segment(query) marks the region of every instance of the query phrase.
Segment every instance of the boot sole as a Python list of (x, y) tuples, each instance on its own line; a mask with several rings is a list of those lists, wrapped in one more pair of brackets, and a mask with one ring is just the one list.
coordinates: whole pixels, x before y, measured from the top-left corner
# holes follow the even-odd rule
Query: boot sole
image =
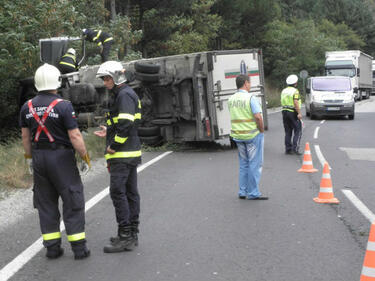
[(106, 253), (116, 253), (121, 252), (130, 251), (134, 250), (135, 244), (133, 245), (131, 245), (117, 249), (112, 249), (105, 247), (103, 248), (103, 252)]

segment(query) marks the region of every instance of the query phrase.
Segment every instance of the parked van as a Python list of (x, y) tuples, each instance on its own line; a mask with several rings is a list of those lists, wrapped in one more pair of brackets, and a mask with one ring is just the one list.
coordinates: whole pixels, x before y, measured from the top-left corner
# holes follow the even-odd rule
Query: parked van
[(350, 120), (354, 120), (354, 112), (355, 106), (354, 95), (350, 77), (338, 76), (322, 76), (318, 77), (311, 77), (307, 79), (305, 103), (306, 107), (306, 115), (313, 119), (324, 116), (348, 116)]

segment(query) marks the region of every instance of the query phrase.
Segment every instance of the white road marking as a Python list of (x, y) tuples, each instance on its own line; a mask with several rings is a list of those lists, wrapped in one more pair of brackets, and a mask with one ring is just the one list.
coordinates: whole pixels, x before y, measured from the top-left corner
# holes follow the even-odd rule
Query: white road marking
[[(327, 162), (328, 163), (325, 159), (320, 149), (319, 145), (314, 145), (315, 151), (320, 162), (323, 168), (325, 166), (323, 165)], [(331, 169), (332, 169), (330, 165), (329, 167)]]
[[(10, 278), (16, 273), (29, 261), (43, 248), (42, 242), (44, 241), (40, 238), (15, 258), (9, 263), (1, 269), (0, 274), (0, 281), (6, 281)], [(105, 197), (109, 194), (109, 186), (91, 198), (85, 205), (85, 213), (94, 206)], [(146, 163), (142, 165), (137, 168), (137, 173), (139, 173), (151, 165), (160, 160), (164, 157), (172, 153), (172, 151), (168, 151), (154, 158)], [(65, 230), (65, 226), (61, 221), (60, 228), (61, 232)]]
[(318, 137), (318, 135), (320, 127), (319, 126), (315, 128), (314, 135), (314, 139), (317, 139)]
[(375, 148), (353, 148), (339, 147), (340, 150), (346, 152), (347, 156), (352, 160), (358, 160), (371, 161), (375, 161)]
[(320, 124), (324, 124), (326, 120), (322, 120), (320, 123)]
[(373, 223), (375, 220), (375, 216), (359, 198), (350, 190), (344, 189), (345, 190), (341, 190), (344, 194), (353, 204), (370, 222), (371, 223)]

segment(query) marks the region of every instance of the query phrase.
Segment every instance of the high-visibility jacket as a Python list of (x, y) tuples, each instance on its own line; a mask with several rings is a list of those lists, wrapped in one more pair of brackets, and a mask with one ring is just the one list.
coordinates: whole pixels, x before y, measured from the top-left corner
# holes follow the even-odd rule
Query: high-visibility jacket
[(69, 53), (66, 53), (61, 59), (59, 63), (59, 69), (61, 72), (63, 74), (72, 72), (77, 71), (76, 56)]
[(87, 40), (92, 42), (97, 43), (98, 46), (100, 46), (105, 43), (111, 41), (113, 41), (113, 37), (112, 37), (106, 32), (101, 31), (103, 30), (95, 30), (87, 29), (86, 32), (86, 38)]
[(300, 95), (298, 89), (297, 89), (293, 87), (289, 86), (288, 87), (284, 89), (281, 93), (281, 102), (282, 110), (290, 111), (291, 112), (295, 112), (294, 100), (298, 100), (299, 106), (300, 109), (301, 107), (301, 100)]
[(107, 135), (106, 139), (107, 147), (109, 146), (116, 151), (113, 155), (106, 152), (105, 157), (109, 163), (118, 162), (124, 162), (135, 165), (139, 164), (141, 161), (141, 146), (138, 134), (138, 128), (141, 118), (141, 103), (137, 95), (132, 88), (125, 84), (118, 87), (116, 85), (112, 92), (114, 95), (111, 101), (109, 110), (106, 114), (107, 120)]
[(229, 98), (228, 105), (229, 110), (231, 119), (231, 132), (230, 136), (235, 139), (243, 140), (247, 140), (252, 139), (259, 134), (259, 131), (253, 115), (250, 103), (251, 99), (253, 95), (245, 91), (240, 90), (234, 94)]

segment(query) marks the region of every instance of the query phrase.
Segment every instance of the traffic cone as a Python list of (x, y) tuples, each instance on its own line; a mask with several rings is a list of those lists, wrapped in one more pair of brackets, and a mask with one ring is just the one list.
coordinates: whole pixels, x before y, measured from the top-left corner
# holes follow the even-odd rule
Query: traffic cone
[(310, 148), (309, 146), (309, 142), (306, 142), (303, 161), (302, 167), (298, 170), (298, 172), (311, 173), (317, 172), (318, 170), (313, 167), (313, 165), (312, 161)]
[(329, 203), (338, 204), (339, 200), (338, 199), (334, 197), (330, 172), (329, 166), (327, 162), (324, 165), (324, 167), (323, 172), (320, 184), (320, 191), (318, 197), (314, 198), (313, 200), (318, 203)]
[(375, 279), (375, 227), (375, 222), (373, 222), (371, 226), (368, 242), (362, 269), (360, 281), (374, 281)]

